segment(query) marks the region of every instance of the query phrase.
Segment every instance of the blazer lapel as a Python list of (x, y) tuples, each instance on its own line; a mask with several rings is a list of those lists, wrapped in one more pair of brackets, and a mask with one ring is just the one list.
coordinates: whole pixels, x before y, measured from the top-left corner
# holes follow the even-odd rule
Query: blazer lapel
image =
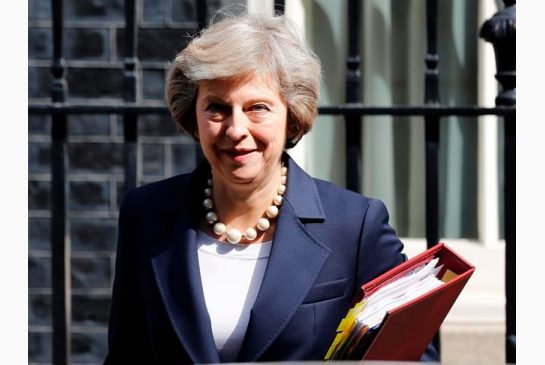
[[(212, 333), (210, 320), (205, 302), (198, 262), (198, 256), (196, 244), (196, 231), (192, 225), (193, 221), (191, 211), (192, 204), (180, 204), (184, 206), (178, 213), (179, 215), (172, 227), (174, 227), (156, 247), (151, 254), (151, 259), (156, 281), (169, 318), (179, 339), (194, 363), (218, 363), (219, 359)], [(199, 194), (188, 194), (193, 197)]]
[(246, 335), (237, 361), (244, 362), (254, 362), (261, 356), (280, 334), (300, 306), (316, 279), (331, 251), (310, 234), (301, 222), (305, 220), (320, 221), (325, 219), (314, 181), (287, 156), (289, 176), (287, 190), (278, 220), (273, 244), (267, 267), (260, 290), (252, 309)]

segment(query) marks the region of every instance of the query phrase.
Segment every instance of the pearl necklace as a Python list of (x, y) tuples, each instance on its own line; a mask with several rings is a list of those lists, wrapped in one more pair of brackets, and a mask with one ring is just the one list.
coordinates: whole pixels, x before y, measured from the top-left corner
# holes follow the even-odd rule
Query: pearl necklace
[[(205, 217), (206, 222), (211, 225), (213, 225), (213, 230), (216, 235), (221, 236), (225, 234), (228, 242), (232, 244), (238, 244), (243, 238), (249, 241), (254, 241), (257, 237), (257, 230), (253, 227), (247, 228), (243, 234), (238, 228), (228, 228), (224, 223), (220, 222), (217, 213), (213, 210), (214, 206), (212, 198), (212, 179), (208, 179), (207, 186), (204, 191), (206, 197), (203, 201), (203, 207), (208, 211)], [(256, 226), (257, 229), (263, 232), (267, 231), (271, 225), (269, 219), (276, 218), (279, 212), (279, 207), (282, 203), (283, 199), (283, 195), (286, 189), (287, 175), (287, 167), (282, 166), (281, 171), (281, 183), (277, 190), (277, 194), (273, 200), (273, 204), (266, 209), (265, 214), (267, 218), (262, 217), (257, 221)]]

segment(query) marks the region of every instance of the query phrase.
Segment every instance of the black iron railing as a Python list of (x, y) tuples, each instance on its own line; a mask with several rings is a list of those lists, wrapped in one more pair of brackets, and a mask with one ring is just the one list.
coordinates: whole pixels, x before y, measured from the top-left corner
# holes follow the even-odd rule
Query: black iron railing
[[(425, 76), (425, 98), (423, 105), (382, 107), (363, 105), (361, 91), (360, 12), (361, 2), (357, 0), (348, 0), (348, 53), (346, 63), (346, 104), (320, 107), (318, 112), (323, 115), (343, 115), (346, 131), (346, 182), (349, 189), (361, 192), (361, 150), (361, 117), (368, 115), (403, 116), (422, 116), (425, 122), (426, 190), (426, 238), (428, 246), (435, 244), (439, 239), (438, 187), (439, 175), (439, 122), (442, 117), (495, 115), (504, 117), (505, 123), (505, 229), (506, 251), (506, 362), (516, 363), (515, 298), (515, 163), (516, 79), (515, 58), (516, 0), (504, 0), (505, 8), (484, 24), (480, 36), (493, 44), (496, 52), (497, 72), (496, 76), (502, 87), (494, 108), (475, 106), (448, 106), (440, 104), (437, 41), (437, 0), (427, 0), (426, 10), (427, 50), (424, 58), (426, 65)], [(66, 101), (67, 86), (64, 78), (63, 37), (63, 0), (52, 0), (53, 24), (53, 56), (51, 97), (52, 103), (29, 103), (29, 114), (52, 114), (52, 219), (51, 223), (53, 300), (53, 361), (55, 365), (70, 364), (70, 318), (70, 236), (68, 227), (67, 142), (67, 114), (113, 113), (123, 115), (125, 155), (125, 190), (137, 186), (138, 168), (137, 160), (138, 136), (138, 116), (145, 114), (167, 114), (165, 104), (138, 103), (136, 97), (138, 61), (136, 54), (138, 36), (136, 14), (138, 0), (125, 0), (125, 38), (123, 103), (71, 103)], [(204, 27), (208, 14), (207, 1), (196, 1), (198, 28)], [(274, 4), (275, 11), (283, 13), (285, 2), (276, 0)]]
[[(71, 249), (68, 216), (68, 190), (67, 175), (68, 167), (67, 144), (67, 114), (53, 114), (52, 119), (51, 137), (52, 141), (52, 201), (51, 239), (52, 245), (52, 278), (53, 286), (52, 290), (53, 320), (53, 364), (68, 364), (70, 360), (71, 346), (70, 326), (71, 320), (71, 310), (70, 253)], [(52, 103), (62, 105), (65, 101), (67, 90), (67, 84), (64, 77), (65, 65), (63, 54), (63, 44), (64, 4), (63, 0), (57, 0), (52, 2), (53, 34), (53, 64), (51, 70), (53, 77), (51, 91)]]

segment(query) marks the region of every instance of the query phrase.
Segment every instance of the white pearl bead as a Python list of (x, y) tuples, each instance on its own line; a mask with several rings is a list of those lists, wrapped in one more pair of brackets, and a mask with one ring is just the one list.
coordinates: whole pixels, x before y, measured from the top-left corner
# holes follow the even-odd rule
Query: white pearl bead
[(267, 208), (266, 213), (267, 217), (271, 218), (275, 218), (278, 215), (279, 211), (277, 207), (273, 205), (272, 205)]
[(203, 201), (203, 205), (205, 209), (211, 209), (214, 205), (212, 199), (211, 199), (208, 198)]
[(245, 238), (251, 241), (255, 239), (257, 237), (257, 233), (255, 229), (250, 227), (245, 232)]
[(225, 224), (219, 222), (215, 224), (213, 228), (215, 234), (220, 236), (224, 234), (226, 232), (226, 228)]
[(270, 227), (270, 223), (268, 219), (264, 218), (260, 218), (257, 223), (258, 230), (265, 231)]
[(216, 213), (214, 212), (208, 212), (205, 217), (206, 221), (210, 224), (213, 224), (218, 221), (218, 217)]
[(227, 241), (233, 244), (239, 243), (242, 237), (242, 234), (238, 229), (234, 228), (232, 229), (231, 229), (227, 232), (226, 237)]
[[(239, 243), (244, 236), (246, 239), (251, 241), (257, 238), (258, 233), (253, 227), (247, 228), (243, 235), (240, 230), (233, 228), (228, 230), (227, 226), (223, 223), (219, 222), (219, 218), (216, 212), (210, 210), (205, 217), (206, 222), (213, 225), (213, 230), (215, 234), (221, 236), (225, 234), (227, 241), (233, 244)], [(279, 207), (283, 202), (282, 194), (286, 192), (287, 175), (288, 171), (286, 166), (281, 166), (281, 184), (277, 189), (278, 194), (273, 199), (273, 204), (266, 209), (265, 214), (268, 218), (276, 218), (279, 213)], [(205, 209), (212, 210), (214, 206), (212, 198), (213, 193), (212, 189), (213, 179), (207, 179), (207, 187), (203, 190), (206, 197), (202, 203)], [(257, 223), (257, 229), (261, 231), (265, 231), (270, 228), (270, 222), (267, 218), (261, 217)]]

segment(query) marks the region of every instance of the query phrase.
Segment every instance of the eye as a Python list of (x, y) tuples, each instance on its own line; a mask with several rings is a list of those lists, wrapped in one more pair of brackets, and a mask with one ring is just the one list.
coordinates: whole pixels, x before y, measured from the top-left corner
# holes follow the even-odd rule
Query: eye
[(252, 111), (268, 111), (270, 110), (268, 106), (264, 104), (255, 104), (250, 107), (251, 112)]
[(225, 105), (224, 105), (217, 103), (211, 103), (207, 105), (205, 110), (209, 112), (216, 113), (227, 113), (228, 111), (228, 107)]

